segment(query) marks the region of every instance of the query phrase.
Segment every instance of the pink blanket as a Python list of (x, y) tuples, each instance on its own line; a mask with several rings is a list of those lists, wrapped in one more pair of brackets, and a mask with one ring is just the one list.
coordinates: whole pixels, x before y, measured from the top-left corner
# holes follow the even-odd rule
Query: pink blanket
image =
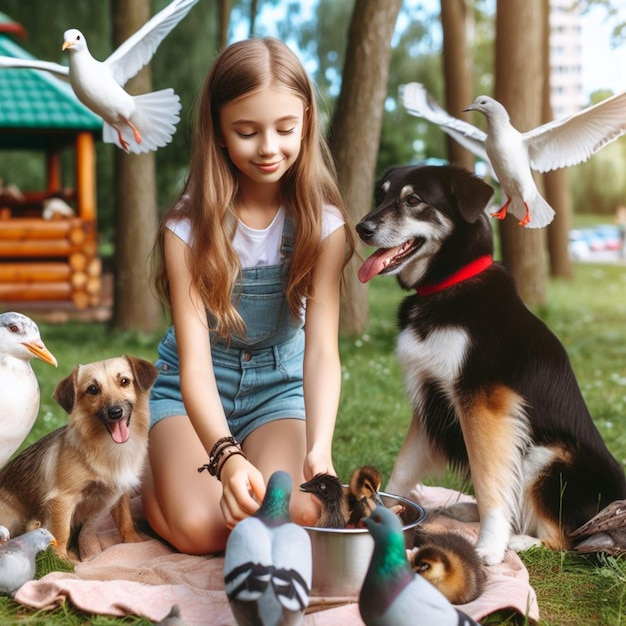
[[(55, 607), (66, 600), (85, 613), (119, 616), (130, 615), (144, 616), (153, 621), (161, 620), (175, 603), (180, 607), (182, 617), (188, 626), (230, 626), (235, 624), (224, 590), (222, 575), (223, 558), (218, 556), (191, 556), (177, 553), (168, 545), (150, 535), (142, 534), (147, 540), (134, 544), (122, 544), (110, 515), (106, 512), (84, 526), (79, 537), (79, 547), (82, 561), (76, 565), (74, 573), (53, 572), (39, 580), (26, 583), (17, 593), (15, 599), (22, 604), (35, 608)], [(535, 621), (539, 615), (535, 593), (529, 584), (527, 572), (516, 553), (508, 552), (502, 564), (488, 568), (488, 579), (484, 593), (474, 601), (459, 608), (478, 620), (499, 609), (511, 608)], [(312, 597), (304, 622), (306, 626), (363, 626), (355, 598), (326, 598)], [(429, 506), (442, 506), (469, 498), (449, 489), (426, 487), (420, 496)], [(478, 524), (461, 523), (439, 517), (437, 523), (442, 519), (447, 527), (455, 526), (475, 537)], [(139, 497), (133, 500), (133, 515), (145, 527)]]

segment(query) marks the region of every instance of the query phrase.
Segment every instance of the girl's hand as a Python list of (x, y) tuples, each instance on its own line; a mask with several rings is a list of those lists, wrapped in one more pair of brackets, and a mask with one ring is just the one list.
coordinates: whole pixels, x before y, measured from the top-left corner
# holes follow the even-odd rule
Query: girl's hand
[(221, 479), (223, 491), (220, 503), (220, 507), (227, 526), (231, 529), (241, 520), (251, 515), (257, 511), (264, 497), (266, 488), (262, 474), (248, 461), (243, 456), (235, 455), (228, 459), (221, 470)]
[(336, 475), (330, 454), (323, 454), (312, 450), (307, 453), (304, 462), (303, 470), (304, 476), (307, 481), (312, 479), (316, 474), (321, 473)]

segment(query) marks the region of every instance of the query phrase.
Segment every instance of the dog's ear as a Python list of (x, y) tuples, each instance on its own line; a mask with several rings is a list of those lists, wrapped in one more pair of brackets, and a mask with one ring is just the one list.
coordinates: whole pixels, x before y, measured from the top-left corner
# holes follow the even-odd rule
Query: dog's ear
[(136, 384), (141, 391), (148, 391), (156, 379), (158, 372), (157, 368), (151, 363), (145, 360), (126, 355), (124, 356), (128, 361), (134, 374)]
[(457, 202), (458, 209), (463, 219), (469, 223), (474, 223), (485, 209), (495, 190), (480, 178), (461, 168), (454, 168), (451, 172), (451, 177), (450, 184), (451, 190)]
[(78, 367), (74, 367), (71, 374), (61, 380), (57, 385), (53, 393), (53, 397), (58, 404), (69, 414), (72, 410), (75, 402), (76, 377), (78, 371)]

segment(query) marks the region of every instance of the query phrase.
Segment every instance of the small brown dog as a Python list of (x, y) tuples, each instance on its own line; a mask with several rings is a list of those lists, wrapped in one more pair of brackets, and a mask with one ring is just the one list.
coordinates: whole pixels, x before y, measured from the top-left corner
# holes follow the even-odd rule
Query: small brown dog
[(156, 368), (146, 360), (124, 356), (77, 366), (70, 375), (59, 382), (54, 392), (54, 398), (69, 414), (68, 424), (45, 436), (23, 451), (0, 471), (0, 521), (14, 536), (40, 525), (46, 527), (57, 539), (59, 557), (68, 558), (68, 545), (73, 531), (91, 517), (109, 508), (124, 542), (142, 541), (134, 527), (129, 505), (131, 493), (139, 484), (147, 454), (149, 419), (148, 394), (157, 374)]

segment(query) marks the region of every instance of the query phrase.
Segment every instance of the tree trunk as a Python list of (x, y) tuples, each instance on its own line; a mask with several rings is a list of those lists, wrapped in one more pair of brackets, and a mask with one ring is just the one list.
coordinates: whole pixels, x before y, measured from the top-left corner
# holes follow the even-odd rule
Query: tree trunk
[[(471, 44), (473, 40), (474, 26), (474, 0), (440, 0), (443, 35), (443, 56), (446, 102), (446, 109), (453, 117), (459, 117), (459, 113), (472, 102), (472, 63)], [(450, 162), (459, 164), (472, 172), (474, 168), (473, 154), (447, 135), (448, 157)]]
[[(340, 188), (352, 222), (356, 223), (370, 210), (384, 105), (387, 94), (387, 85), (391, 47), (391, 39), (402, 0), (389, 0), (382, 2), (375, 0), (356, 0), (349, 28), (345, 62), (342, 75), (342, 86), (334, 114), (330, 136), (330, 144), (337, 168)], [(356, 334), (364, 331), (368, 321), (368, 289), (358, 281), (357, 271), (360, 260), (356, 254), (344, 272), (345, 287), (341, 303), (341, 327), (346, 333)]]
[[(522, 132), (541, 124), (544, 81), (543, 74), (545, 65), (542, 59), (544, 30), (545, 26), (543, 19), (536, 18), (543, 15), (542, 6), (543, 0), (498, 0), (496, 20), (496, 82), (495, 97), (508, 111), (513, 125)], [(520, 227), (516, 218), (510, 214), (500, 224), (501, 243), (503, 261), (515, 279), (522, 298), (529, 307), (544, 304), (546, 299), (546, 278), (544, 244), (546, 229), (531, 229)]]
[(222, 50), (226, 47), (228, 40), (228, 30), (230, 15), (230, 0), (218, 0), (218, 50)]
[[(157, 226), (157, 213), (154, 153), (136, 155), (124, 153), (121, 149), (115, 148), (115, 266), (114, 327), (119, 330), (135, 330), (148, 331), (155, 330), (161, 322), (161, 309), (151, 287), (149, 257), (156, 236)], [(112, 0), (114, 47), (118, 46), (138, 29), (151, 17), (150, 0)], [(145, 67), (124, 86), (131, 93), (145, 93), (151, 91), (151, 80), (149, 68)]]
[[(564, 167), (544, 174), (543, 179), (546, 199), (555, 211), (555, 216), (547, 231), (549, 263), (551, 276), (567, 279), (573, 278), (573, 267), (568, 248), (569, 231), (571, 227), (572, 207), (572, 200), (568, 178), (568, 172)], [(554, 118), (551, 102), (550, 73), (550, 0), (543, 0), (543, 13), (546, 26), (544, 33), (544, 46), (543, 50), (544, 72), (543, 108), (542, 123), (547, 123)]]

